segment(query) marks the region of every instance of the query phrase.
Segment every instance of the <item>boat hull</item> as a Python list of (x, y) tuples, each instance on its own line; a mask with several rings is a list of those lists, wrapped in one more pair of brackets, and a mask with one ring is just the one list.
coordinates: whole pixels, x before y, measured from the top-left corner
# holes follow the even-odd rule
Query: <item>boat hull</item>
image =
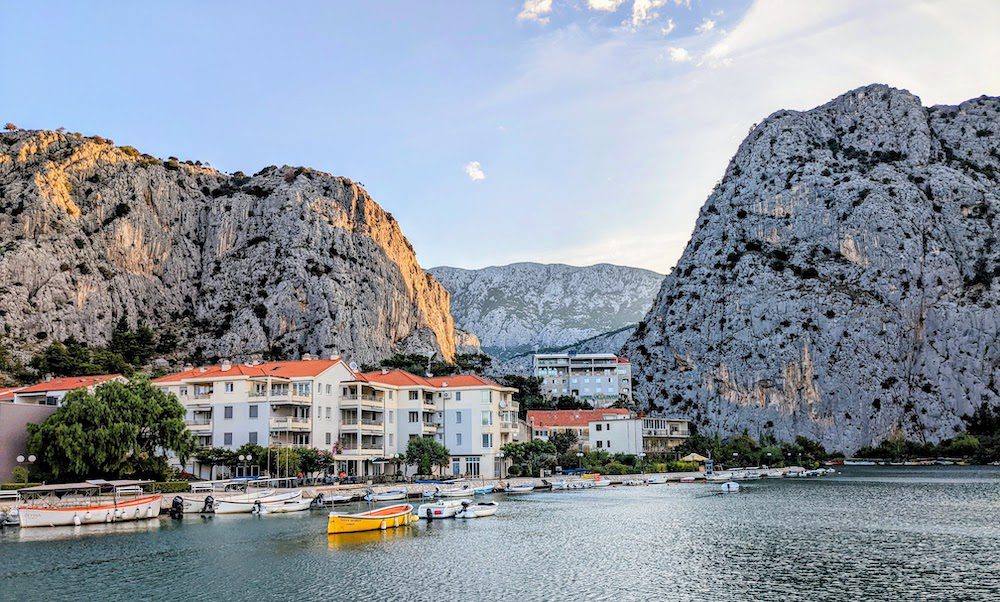
[(464, 507), (456, 514), (456, 518), (463, 519), (481, 518), (496, 515), (498, 508), (498, 504), (494, 502), (488, 503), (481, 503), (469, 505)]
[(282, 502), (271, 503), (263, 502), (258, 511), (259, 514), (276, 514), (298, 512), (309, 510), (311, 506), (311, 499), (298, 498)]
[(257, 501), (260, 501), (262, 505), (282, 503), (298, 500), (302, 498), (302, 491), (300, 491), (278, 494), (274, 494), (245, 501), (219, 500), (215, 501), (214, 510), (215, 514), (236, 514), (249, 513), (253, 512)]
[(19, 525), (24, 528), (37, 527), (71, 526), (87, 524), (95, 524), (141, 520), (155, 518), (159, 515), (162, 501), (162, 495), (150, 495), (122, 501), (84, 506), (61, 508), (35, 508), (23, 505), (18, 511)]
[(358, 514), (346, 514), (330, 513), (328, 520), (328, 534), (350, 533), (368, 531), (383, 530), (407, 525), (418, 519), (412, 515), (413, 506), (409, 504), (399, 504)]

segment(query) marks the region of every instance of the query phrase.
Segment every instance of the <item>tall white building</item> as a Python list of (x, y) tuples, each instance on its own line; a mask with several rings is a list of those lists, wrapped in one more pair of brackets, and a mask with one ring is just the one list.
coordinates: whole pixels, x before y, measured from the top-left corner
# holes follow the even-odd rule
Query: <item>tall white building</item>
[(542, 379), (542, 393), (548, 398), (557, 398), (561, 396), (571, 396), (580, 400), (589, 402), (597, 408), (607, 407), (618, 401), (632, 402), (631, 367), (629, 360), (609, 353), (595, 354), (580, 354), (554, 353), (552, 354), (535, 354), (534, 359), (534, 375)]

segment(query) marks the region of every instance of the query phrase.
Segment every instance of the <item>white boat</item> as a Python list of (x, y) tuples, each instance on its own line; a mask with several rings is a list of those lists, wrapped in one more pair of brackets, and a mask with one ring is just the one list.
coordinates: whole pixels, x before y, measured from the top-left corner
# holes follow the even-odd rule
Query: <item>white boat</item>
[(607, 487), (612, 483), (606, 479), (595, 479), (591, 481), (593, 482), (593, 487)]
[(847, 459), (849, 460), (844, 460), (844, 466), (873, 466), (878, 464), (875, 461), (869, 460), (853, 460)]
[(283, 493), (273, 493), (267, 496), (262, 497), (258, 497), (252, 500), (244, 500), (238, 501), (228, 500), (219, 500), (214, 502), (214, 514), (232, 514), (249, 513), (254, 512), (257, 504), (272, 504), (301, 499), (303, 493), (301, 489), (296, 491)]
[(155, 494), (147, 495), (143, 493), (142, 486), (152, 481), (115, 481), (93, 480), (80, 483), (45, 485), (22, 489), (19, 493), (25, 501), (17, 510), (20, 527), (70, 526), (140, 520), (156, 518), (159, 514), (163, 495)]
[(354, 500), (354, 495), (344, 495), (320, 493), (311, 500), (311, 507), (319, 508), (324, 507), (331, 507), (337, 504), (349, 503)]
[(564, 480), (554, 481), (550, 483), (553, 491), (561, 490), (565, 490), (569, 489), (569, 485), (568, 481)]
[(475, 490), (470, 485), (466, 484), (461, 487), (445, 489), (435, 488), (435, 495), (438, 497), (465, 497), (475, 494)]
[(305, 511), (311, 507), (311, 500), (301, 497), (278, 501), (256, 501), (252, 513), (261, 515), (272, 514), (287, 513)]
[(706, 482), (727, 482), (733, 479), (731, 473), (715, 473), (706, 476)]
[(764, 478), (773, 479), (782, 478), (783, 476), (782, 472), (778, 471), (769, 471), (764, 474)]
[(492, 501), (488, 502), (483, 502), (469, 503), (463, 502), (462, 506), (455, 516), (457, 518), (466, 519), (486, 517), (495, 515), (498, 509), (498, 503)]
[(696, 479), (694, 476), (684, 476), (679, 479), (679, 482), (684, 483), (694, 483)]
[(721, 485), (720, 489), (722, 493), (726, 494), (731, 493), (735, 493), (739, 492), (740, 488), (739, 483), (732, 481), (725, 483)]
[(528, 484), (526, 485), (509, 485), (503, 489), (503, 492), (509, 494), (522, 494), (531, 493), (534, 489), (534, 484)]
[(623, 481), (623, 485), (630, 486), (642, 486), (647, 484), (646, 479), (629, 479)]
[(651, 485), (656, 484), (667, 484), (668, 481), (666, 476), (654, 476), (648, 478), (646, 482)]
[(177, 518), (184, 514), (213, 513), (216, 503), (222, 501), (245, 502), (251, 503), (256, 500), (274, 496), (275, 491), (268, 489), (258, 491), (227, 494), (222, 496), (208, 495), (203, 498), (197, 497), (187, 497), (179, 495), (173, 498), (169, 512), (172, 517)]
[(365, 500), (371, 502), (377, 502), (401, 500), (407, 499), (408, 491), (405, 489), (395, 489), (376, 493), (376, 492), (369, 490), (368, 494), (365, 496)]
[(22, 501), (17, 491), (0, 491), (0, 527), (7, 526), (19, 526), (18, 508), (18, 504)]
[(472, 499), (446, 499), (430, 503), (422, 504), (417, 509), (417, 517), (430, 520), (456, 517), (454, 516), (461, 510), (464, 504), (472, 504)]

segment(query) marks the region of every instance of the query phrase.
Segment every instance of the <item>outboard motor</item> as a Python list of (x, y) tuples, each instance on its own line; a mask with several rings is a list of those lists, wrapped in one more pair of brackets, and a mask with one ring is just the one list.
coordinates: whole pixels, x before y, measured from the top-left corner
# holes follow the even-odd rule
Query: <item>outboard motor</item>
[(261, 501), (259, 499), (254, 501), (251, 513), (256, 514), (262, 514), (263, 510)]
[(310, 504), (310, 508), (320, 508), (326, 505), (325, 495), (322, 493), (318, 493), (312, 500)]
[(205, 498), (203, 506), (201, 510), (202, 513), (210, 513), (214, 511), (214, 505), (215, 501), (213, 496), (210, 495)]
[(168, 512), (170, 517), (173, 519), (182, 519), (184, 512), (184, 499), (180, 496), (175, 496), (172, 500), (170, 508)]

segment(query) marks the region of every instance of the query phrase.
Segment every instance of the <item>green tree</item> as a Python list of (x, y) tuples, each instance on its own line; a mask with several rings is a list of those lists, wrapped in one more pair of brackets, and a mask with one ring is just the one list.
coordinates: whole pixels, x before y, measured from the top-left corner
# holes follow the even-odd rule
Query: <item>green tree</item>
[(135, 330), (129, 329), (126, 319), (122, 317), (113, 329), (111, 337), (108, 343), (107, 350), (123, 358), (133, 366), (143, 366), (152, 358), (157, 348), (157, 338), (152, 329), (143, 323), (138, 324)]
[(578, 441), (578, 436), (576, 431), (571, 430), (555, 431), (549, 436), (549, 440), (555, 447), (557, 454), (565, 454), (572, 449), (575, 451)]
[(434, 466), (442, 467), (447, 465), (450, 458), (450, 451), (442, 444), (430, 437), (417, 437), (410, 440), (407, 447), (406, 456), (407, 464), (418, 466), (418, 473), (425, 475), (431, 474)]
[(168, 395), (140, 377), (128, 383), (110, 382), (97, 387), (93, 394), (83, 388), (68, 393), (59, 408), (42, 423), (28, 425), (28, 450), (38, 457), (37, 465), (41, 473), (57, 480), (134, 477), (163, 478), (169, 473), (168, 453), (174, 453), (183, 465), (195, 449), (195, 443), (184, 422), (184, 408), (173, 395)]
[(553, 469), (557, 457), (555, 445), (549, 441), (544, 441), (537, 438), (526, 442), (510, 443), (503, 446), (502, 451), (516, 465), (524, 466), (526, 475), (537, 475), (540, 469)]

